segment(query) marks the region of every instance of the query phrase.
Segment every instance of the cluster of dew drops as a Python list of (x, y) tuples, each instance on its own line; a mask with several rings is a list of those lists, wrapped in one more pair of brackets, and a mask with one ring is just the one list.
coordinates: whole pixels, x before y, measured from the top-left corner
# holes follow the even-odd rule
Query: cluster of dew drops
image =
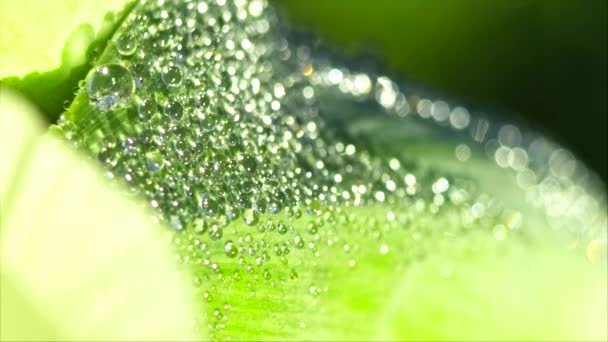
[[(180, 250), (180, 262), (198, 265), (195, 282), (204, 289), (202, 296), (211, 301), (221, 284), (238, 280), (240, 272), (253, 274), (247, 286), (255, 296), (255, 282), (271, 282), (275, 286), (298, 278), (298, 271), (289, 262), (290, 250), (310, 250), (311, 257), (319, 256), (320, 249), (337, 241), (336, 222), (351, 222), (358, 219), (341, 207), (368, 207), (383, 202), (389, 208), (382, 222), (371, 222), (377, 231), (407, 223), (411, 209), (436, 214), (449, 204), (461, 208), (459, 221), (465, 225), (490, 217), (490, 237), (501, 240), (521, 225), (523, 215), (513, 210), (492, 210), (494, 199), (479, 192), (471, 181), (418, 170), (414, 163), (395, 158), (383, 159), (373, 157), (360, 146), (343, 142), (333, 135), (319, 109), (317, 93), (336, 91), (342, 96), (370, 99), (380, 108), (401, 117), (414, 110), (422, 117), (448, 122), (458, 131), (473, 125), (473, 116), (463, 107), (450, 108), (446, 102), (418, 98), (416, 104), (398, 91), (396, 84), (386, 77), (350, 72), (329, 63), (316, 61), (309, 47), (288, 41), (283, 23), (265, 0), (155, 0), (137, 4), (100, 60), (100, 65), (88, 76), (79, 96), (87, 96), (92, 111), (76, 124), (65, 119), (60, 125), (70, 140), (88, 150), (106, 166), (109, 177), (126, 183), (132, 192), (143, 196), (155, 214), (153, 219), (172, 228), (175, 243)], [(525, 187), (531, 187), (530, 170), (525, 149), (494, 140), (493, 156), (522, 175)], [(555, 149), (549, 185), (572, 176), (569, 168), (574, 159), (562, 149)], [(227, 311), (236, 303), (226, 303), (214, 312), (215, 321), (208, 323), (217, 333), (226, 326)], [(286, 280), (266, 266), (275, 257), (285, 268)], [(469, 158), (471, 151), (467, 144), (456, 146), (456, 158), (463, 161)], [(343, 244), (343, 250), (353, 255), (344, 267), (355, 268), (357, 262), (351, 246)], [(236, 230), (229, 224), (238, 219), (251, 229), (247, 231)], [(307, 289), (313, 296), (322, 292), (323, 284), (311, 284)], [(390, 243), (381, 240), (378, 254), (387, 254), (391, 249)], [(479, 135), (479, 122), (487, 129), (488, 123), (479, 121), (473, 135)], [(514, 126), (507, 126), (506, 138), (512, 137)], [(382, 233), (370, 234), (382, 240)]]

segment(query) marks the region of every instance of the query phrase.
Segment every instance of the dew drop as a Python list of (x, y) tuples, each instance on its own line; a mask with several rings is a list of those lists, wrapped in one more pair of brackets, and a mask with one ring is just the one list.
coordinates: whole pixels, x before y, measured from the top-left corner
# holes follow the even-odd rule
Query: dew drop
[(296, 247), (299, 249), (300, 249), (304, 248), (305, 244), (304, 240), (302, 239), (300, 235), (296, 235), (294, 238), (294, 242)]
[(143, 99), (139, 101), (138, 106), (138, 115), (139, 115), (141, 119), (147, 120), (149, 119), (156, 113), (157, 109), (156, 103), (154, 100), (150, 99)]
[(169, 87), (178, 87), (182, 82), (182, 73), (179, 67), (175, 66), (169, 66), (163, 68), (161, 74), (162, 81)]
[(217, 204), (210, 196), (205, 193), (199, 193), (198, 196), (198, 201), (199, 207), (203, 208), (203, 212), (206, 216), (210, 217), (214, 217), (217, 213), (218, 209), (218, 205)]
[(243, 219), (246, 224), (250, 226), (254, 226), (258, 221), (258, 214), (252, 209), (246, 209), (243, 213)]
[(127, 33), (123, 33), (117, 38), (115, 42), (115, 46), (119, 54), (125, 56), (129, 56), (133, 54), (136, 50), (138, 45), (137, 41), (131, 34)]
[(153, 151), (146, 153), (146, 165), (149, 170), (154, 173), (158, 172), (163, 168), (164, 162), (163, 156), (157, 151)]
[(216, 240), (218, 240), (222, 238), (223, 234), (223, 229), (217, 225), (213, 225), (210, 229), (209, 231), (209, 235), (211, 239)]
[(183, 112), (183, 108), (180, 102), (173, 100), (171, 100), (165, 104), (164, 109), (164, 113), (168, 116), (175, 120), (179, 120), (182, 118)]
[(287, 233), (288, 229), (288, 226), (282, 222), (279, 222), (277, 225), (277, 232), (281, 234), (283, 234)]
[(204, 233), (207, 229), (207, 226), (204, 220), (199, 218), (200, 219), (195, 219), (193, 223), (193, 229), (195, 233), (200, 234)]
[(172, 228), (178, 231), (180, 231), (183, 229), (183, 225), (182, 221), (179, 217), (175, 216), (171, 216), (170, 219), (170, 224)]
[(240, 210), (235, 206), (228, 204), (225, 208), (225, 214), (227, 219), (231, 221), (237, 219), (240, 213)]
[(231, 258), (235, 257), (238, 253), (238, 249), (235, 245), (231, 240), (227, 240), (225, 245), (224, 247), (226, 255)]
[(88, 96), (96, 106), (101, 110), (108, 110), (120, 104), (124, 103), (127, 98), (133, 93), (135, 86), (133, 78), (130, 72), (124, 67), (118, 64), (108, 64), (97, 68), (90, 77), (87, 89)]
[(251, 173), (252, 173), (256, 170), (257, 166), (257, 163), (254, 157), (250, 156), (246, 156), (242, 161), (242, 165), (246, 172)]

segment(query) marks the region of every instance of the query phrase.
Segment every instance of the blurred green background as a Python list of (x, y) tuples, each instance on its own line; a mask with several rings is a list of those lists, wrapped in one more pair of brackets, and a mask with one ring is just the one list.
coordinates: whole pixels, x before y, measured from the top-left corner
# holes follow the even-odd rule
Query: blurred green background
[(518, 114), (573, 150), (606, 180), (607, 52), (607, 0), (601, 0), (364, 0), (273, 0), (281, 7), (296, 26), (314, 30), (327, 41), (349, 50), (379, 53), (386, 63), (404, 76), (430, 88), (461, 98), (466, 101)]

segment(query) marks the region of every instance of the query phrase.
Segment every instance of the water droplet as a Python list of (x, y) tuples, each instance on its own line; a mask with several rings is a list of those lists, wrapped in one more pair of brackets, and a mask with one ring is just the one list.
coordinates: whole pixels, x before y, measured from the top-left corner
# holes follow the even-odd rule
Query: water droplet
[(258, 214), (252, 209), (246, 209), (243, 213), (243, 218), (244, 222), (248, 225), (253, 226), (258, 223)]
[(231, 240), (226, 241), (226, 242), (224, 247), (226, 255), (231, 258), (235, 257), (238, 253), (238, 249), (235, 245)]
[(155, 101), (151, 99), (143, 99), (139, 101), (138, 106), (138, 115), (139, 115), (141, 119), (146, 120), (150, 119), (157, 111), (157, 106)]
[(151, 151), (147, 153), (146, 154), (146, 165), (149, 170), (154, 173), (158, 172), (159, 171), (163, 168), (164, 164), (164, 159), (160, 152), (156, 151)]
[(118, 37), (115, 42), (115, 46), (119, 54), (126, 56), (130, 56), (136, 51), (138, 44), (137, 40), (133, 36), (132, 34), (125, 32)]
[(287, 233), (288, 229), (288, 226), (282, 222), (279, 222), (277, 225), (277, 232), (281, 234), (283, 234)]
[(249, 173), (253, 173), (256, 169), (257, 167), (257, 163), (254, 157), (247, 155), (249, 156), (244, 157), (241, 163), (245, 171)]
[(308, 232), (312, 235), (317, 234), (319, 226), (314, 222), (309, 222), (307, 226), (307, 228)]
[(292, 269), (290, 273), (290, 279), (294, 280), (298, 278), (298, 273), (296, 272), (297, 271)]
[(165, 104), (164, 109), (164, 113), (168, 116), (175, 120), (179, 120), (182, 118), (183, 112), (183, 108), (180, 102), (174, 100), (170, 100)]
[(163, 82), (169, 87), (178, 87), (182, 82), (182, 73), (179, 67), (175, 66), (171, 66), (165, 67), (162, 69), (161, 76)]
[(183, 224), (180, 218), (176, 216), (171, 216), (170, 220), (170, 224), (174, 230), (181, 231), (183, 228)]
[(223, 234), (223, 229), (217, 225), (212, 225), (209, 231), (209, 235), (211, 239), (216, 240), (218, 240), (222, 238)]
[(193, 231), (198, 234), (202, 234), (203, 233), (207, 230), (207, 226), (206, 222), (202, 219), (198, 218), (200, 219), (195, 219), (193, 223)]
[(305, 246), (305, 242), (304, 241), (299, 234), (294, 237), (294, 242), (295, 246), (299, 249), (301, 249)]
[(101, 110), (108, 110), (123, 103), (133, 93), (135, 86), (133, 78), (130, 72), (124, 67), (118, 64), (109, 64), (96, 68), (89, 79), (87, 90), (89, 97), (96, 106)]
[(230, 204), (227, 204), (225, 208), (225, 214), (227, 219), (231, 221), (237, 219), (240, 213), (240, 211), (237, 207)]
[(199, 193), (197, 197), (198, 199), (198, 203), (199, 207), (203, 209), (203, 213), (207, 216), (209, 217), (213, 217), (217, 214), (218, 210), (218, 206), (216, 202), (209, 195), (205, 193)]

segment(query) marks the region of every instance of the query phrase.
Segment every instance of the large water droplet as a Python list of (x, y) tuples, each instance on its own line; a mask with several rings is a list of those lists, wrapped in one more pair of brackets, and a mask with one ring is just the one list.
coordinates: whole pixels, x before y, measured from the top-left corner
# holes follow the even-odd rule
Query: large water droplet
[(124, 67), (118, 64), (108, 64), (97, 68), (90, 77), (87, 89), (89, 97), (99, 109), (104, 110), (110, 109), (124, 102), (133, 92), (135, 87), (133, 78), (130, 72)]

